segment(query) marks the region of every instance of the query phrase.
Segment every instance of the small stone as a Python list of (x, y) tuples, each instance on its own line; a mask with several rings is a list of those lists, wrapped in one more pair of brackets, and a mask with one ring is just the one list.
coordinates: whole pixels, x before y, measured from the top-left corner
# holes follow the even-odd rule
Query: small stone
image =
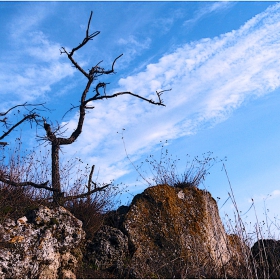
[(185, 197), (185, 195), (183, 191), (181, 190), (178, 194), (178, 198), (180, 199), (184, 199)]
[(18, 225), (22, 224), (26, 224), (27, 222), (27, 217), (24, 216), (24, 217), (19, 218), (17, 221), (17, 223)]

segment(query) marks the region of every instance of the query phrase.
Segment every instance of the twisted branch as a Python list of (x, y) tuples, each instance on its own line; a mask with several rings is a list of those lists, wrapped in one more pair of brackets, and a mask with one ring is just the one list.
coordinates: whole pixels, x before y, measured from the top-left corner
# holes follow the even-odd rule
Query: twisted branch
[(113, 98), (118, 96), (128, 94), (148, 102), (154, 105), (166, 106), (161, 98), (161, 95), (166, 91), (170, 91), (173, 89), (163, 90), (158, 92), (157, 90), (156, 92), (158, 98), (158, 102), (155, 101), (151, 99), (148, 99), (137, 94), (135, 94), (131, 92), (125, 91), (127, 92), (119, 92), (112, 95), (106, 95), (106, 93), (103, 94), (105, 95), (100, 96), (100, 94), (98, 90), (98, 88), (105, 88), (106, 84), (104, 83), (99, 83), (96, 87), (95, 91), (97, 92), (96, 95), (89, 99), (85, 101), (87, 103), (91, 101), (105, 99)]

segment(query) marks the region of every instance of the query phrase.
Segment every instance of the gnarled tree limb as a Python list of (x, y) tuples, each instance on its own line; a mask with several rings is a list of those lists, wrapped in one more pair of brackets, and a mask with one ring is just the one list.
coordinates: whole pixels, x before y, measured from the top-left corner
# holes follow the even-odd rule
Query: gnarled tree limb
[(0, 181), (9, 185), (17, 187), (21, 187), (30, 186), (41, 189), (44, 189), (55, 192), (58, 191), (53, 188), (49, 187), (48, 186), (49, 181), (39, 184), (30, 181), (20, 182), (16, 182), (12, 180), (5, 178), (1, 173), (0, 177)]
[(101, 187), (97, 187), (92, 190), (85, 193), (80, 194), (71, 196), (67, 196), (62, 198), (62, 201), (67, 202), (65, 201), (74, 200), (80, 198), (84, 198), (88, 197), (94, 193), (98, 192), (103, 191), (111, 185), (112, 184), (107, 184)]

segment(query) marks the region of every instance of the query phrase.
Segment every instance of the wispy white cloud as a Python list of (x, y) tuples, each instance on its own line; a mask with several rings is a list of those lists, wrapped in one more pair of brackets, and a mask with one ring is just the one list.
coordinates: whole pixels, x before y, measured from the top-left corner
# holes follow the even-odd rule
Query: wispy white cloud
[(219, 2), (210, 2), (198, 9), (195, 14), (194, 17), (184, 22), (184, 26), (190, 25), (194, 25), (196, 22), (200, 20), (204, 17), (212, 13), (224, 12), (226, 10), (230, 8), (234, 5), (234, 2), (223, 1)]
[[(129, 167), (125, 165), (125, 155), (120, 137), (116, 132), (125, 127), (125, 139), (129, 153), (139, 158), (143, 152), (152, 150), (160, 140), (173, 139), (194, 133), (205, 123), (210, 126), (224, 120), (245, 101), (267, 94), (280, 87), (280, 66), (278, 62), (280, 58), (280, 5), (276, 4), (252, 19), (239, 29), (211, 39), (209, 38), (190, 43), (163, 57), (157, 63), (148, 65), (145, 71), (119, 80), (119, 90), (127, 89), (152, 99), (156, 90), (172, 88), (172, 91), (164, 94), (165, 107), (156, 107), (128, 97), (123, 97), (97, 104), (94, 112), (88, 116), (85, 126), (83, 135), (72, 149), (77, 149), (80, 153), (88, 156), (95, 155), (95, 163), (104, 166), (109, 166), (108, 173), (103, 173), (106, 178), (111, 177), (112, 172), (116, 175), (128, 172)], [(74, 119), (69, 125), (74, 128)], [(121, 169), (119, 163), (123, 163)]]
[(151, 41), (151, 39), (150, 38), (146, 38), (146, 39), (142, 41), (137, 39), (135, 36), (130, 35), (128, 38), (125, 38), (121, 37), (117, 42), (118, 45), (122, 47), (123, 51), (124, 54), (125, 52), (125, 56), (121, 59), (123, 60), (119, 63), (119, 67), (122, 67), (123, 64), (127, 64), (137, 56), (141, 54), (143, 50), (145, 50), (149, 48)]
[[(274, 190), (268, 194), (262, 194), (254, 195), (253, 198), (254, 203), (258, 203), (261, 202), (263, 203), (269, 200), (279, 199), (280, 194), (280, 190), (276, 189), (277, 190)], [(252, 202), (252, 201), (251, 197), (248, 201), (251, 205)]]
[(60, 54), (60, 46), (58, 43), (50, 41), (42, 31), (31, 31), (33, 22), (39, 20), (32, 17), (22, 24), (20, 28), (14, 27), (15, 31), (11, 32), (12, 36), (18, 36), (14, 42), (20, 42), (19, 47), (14, 47), (1, 56), (0, 68), (5, 70), (2, 70), (0, 78), (0, 90), (2, 97), (7, 96), (14, 96), (13, 101), (9, 98), (2, 101), (1, 107), (4, 108), (12, 105), (13, 102), (18, 104), (20, 103), (33, 101), (39, 98), (44, 99), (46, 93), (50, 92), (53, 85), (66, 77), (72, 76), (75, 72), (69, 63)]
[(270, 197), (271, 199), (278, 198), (280, 195), (280, 190), (275, 190), (271, 193)]

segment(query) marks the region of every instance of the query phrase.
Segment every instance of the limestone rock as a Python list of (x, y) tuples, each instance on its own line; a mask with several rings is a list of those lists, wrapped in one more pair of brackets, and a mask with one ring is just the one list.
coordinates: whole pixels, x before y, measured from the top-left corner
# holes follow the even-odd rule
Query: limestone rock
[(25, 217), (20, 218), (16, 221), (8, 220), (0, 226), (0, 278), (36, 278), (43, 279), (47, 278), (51, 279), (60, 278), (75, 278), (75, 275), (78, 263), (82, 260), (82, 255), (80, 247), (85, 237), (85, 234), (82, 228), (82, 222), (77, 219), (68, 211), (62, 207), (51, 209), (42, 206), (37, 210), (33, 210)]
[(131, 257), (129, 264), (128, 274), (123, 277), (138, 278), (151, 278), (155, 277), (166, 278), (190, 278), (205, 277), (209, 278), (216, 277), (236, 277), (235, 271), (240, 271), (244, 264), (241, 252), (243, 249), (242, 244), (237, 236), (228, 236), (225, 231), (219, 216), (216, 202), (208, 192), (199, 189), (195, 187), (181, 188), (176, 188), (165, 185), (160, 185), (153, 187), (147, 188), (143, 193), (135, 197), (124, 219), (122, 227), (129, 240)]

